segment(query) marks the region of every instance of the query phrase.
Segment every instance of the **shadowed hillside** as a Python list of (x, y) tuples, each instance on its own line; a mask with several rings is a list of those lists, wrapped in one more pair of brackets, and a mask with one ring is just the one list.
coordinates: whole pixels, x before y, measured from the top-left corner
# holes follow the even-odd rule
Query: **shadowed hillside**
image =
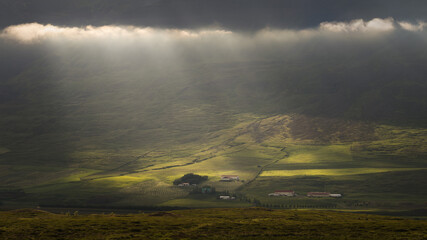
[[(218, 30), (195, 31), (107, 27), (100, 30), (59, 28), (45, 38), (39, 37), (30, 42), (14, 42), (9, 38), (2, 39), (0, 95), (0, 185), (1, 201), (5, 204), (56, 206), (143, 206), (212, 207), (265, 206), (277, 208), (357, 208), (412, 209), (424, 207), (427, 194), (417, 186), (425, 182), (427, 95), (424, 32), (396, 31), (383, 33), (331, 33), (321, 29), (301, 31), (263, 31), (250, 35)], [(203, 186), (175, 187), (172, 182), (190, 173), (208, 177)], [(345, 197), (338, 199), (313, 199), (306, 196), (307, 192), (335, 191)], [(281, 189), (292, 189), (299, 195), (294, 198), (274, 198), (267, 195)], [(98, 32), (119, 31), (118, 35), (106, 38), (87, 39), (84, 35)], [(239, 175), (239, 181), (221, 181), (221, 175)], [(77, 30), (76, 38), (54, 34)], [(37, 24), (20, 26), (45, 30), (51, 28)], [(202, 193), (202, 187), (214, 188), (216, 192), (209, 194)], [(224, 201), (218, 198), (224, 194), (236, 201)], [(398, 24), (389, 20), (380, 20), (384, 23)]]

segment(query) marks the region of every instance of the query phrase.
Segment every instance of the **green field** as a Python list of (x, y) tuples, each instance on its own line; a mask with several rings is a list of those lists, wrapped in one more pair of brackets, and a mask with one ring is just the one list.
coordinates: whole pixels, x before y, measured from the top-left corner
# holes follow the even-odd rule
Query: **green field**
[[(248, 59), (210, 59), (203, 61), (188, 59), (178, 66), (173, 59), (165, 62), (168, 68), (161, 68), (141, 55), (130, 57), (123, 55), (121, 60), (106, 58), (102, 49), (84, 46), (61, 49), (35, 58), (32, 62), (18, 69), (16, 74), (0, 81), (0, 200), (1, 206), (77, 206), (133, 207), (150, 206), (266, 206), (280, 208), (341, 208), (345, 209), (392, 208), (414, 209), (426, 207), (427, 195), (421, 186), (426, 185), (427, 145), (425, 82), (415, 76), (424, 76), (424, 68), (417, 68), (419, 59), (405, 60), (414, 70), (414, 79), (402, 79), (397, 75), (384, 82), (372, 67), (379, 57), (354, 63), (351, 68), (339, 58), (324, 62), (302, 63), (292, 55), (289, 60)], [(202, 185), (214, 187), (217, 192), (204, 197), (192, 193), (194, 189), (174, 186), (173, 181), (189, 172), (209, 177)], [(308, 199), (304, 196), (310, 191), (328, 191), (344, 194), (342, 199)], [(268, 193), (288, 189), (297, 192), (298, 198), (269, 198)], [(220, 175), (239, 175), (240, 182), (220, 182)], [(226, 202), (215, 199), (220, 195), (236, 195), (235, 202)], [(385, 70), (398, 68), (394, 62), (389, 62)], [(355, 78), (354, 69), (367, 74)]]
[[(405, 209), (424, 208), (427, 200), (427, 193), (421, 186), (427, 184), (425, 176), (427, 172), (425, 144), (426, 129), (401, 128), (384, 125), (370, 125), (368, 131), (366, 126), (358, 122), (346, 123), (345, 128), (329, 129), (329, 136), (319, 135), (328, 124), (329, 119), (312, 119), (301, 116), (280, 115), (272, 117), (258, 117), (242, 115), (238, 124), (230, 128), (207, 133), (200, 141), (177, 144), (170, 144), (168, 148), (160, 147), (142, 150), (137, 149), (121, 150), (112, 152), (108, 149), (73, 153), (73, 157), (96, 165), (98, 160), (103, 163), (92, 169), (85, 163), (74, 168), (57, 166), (17, 165), (2, 165), (1, 174), (3, 185), (0, 189), (5, 195), (2, 200), (3, 205), (41, 206), (108, 206), (129, 207), (152, 206), (211, 207), (232, 207), (263, 206), (279, 208), (387, 209)], [(216, 193), (205, 195), (191, 193), (195, 187), (181, 187), (173, 186), (172, 181), (188, 173), (192, 173), (208, 176), (208, 181), (201, 184), (215, 187)], [(313, 199), (305, 197), (306, 193), (313, 191), (324, 191), (343, 194), (342, 199)], [(268, 194), (277, 190), (293, 190), (299, 195), (295, 198), (279, 197), (268, 197)], [(238, 174), (241, 181), (231, 182), (220, 182), (220, 175)], [(308, 121), (312, 121), (319, 125), (315, 131), (307, 129), (301, 133), (301, 125)], [(215, 199), (220, 195), (235, 195), (237, 200), (229, 201)], [(370, 140), (362, 141), (353, 133), (357, 132)]]

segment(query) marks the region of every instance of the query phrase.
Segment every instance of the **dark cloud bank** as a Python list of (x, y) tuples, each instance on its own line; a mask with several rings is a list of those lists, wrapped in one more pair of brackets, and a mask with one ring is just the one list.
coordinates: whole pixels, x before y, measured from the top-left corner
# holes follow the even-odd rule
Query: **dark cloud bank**
[[(2, 95), (4, 99), (19, 99), (19, 94), (13, 96), (12, 91), (34, 93), (34, 88), (42, 92), (59, 90), (65, 97), (69, 92), (72, 98), (81, 96), (71, 91), (85, 91), (87, 96), (95, 101), (106, 93), (101, 90), (84, 86), (97, 86), (102, 75), (104, 84), (98, 85), (100, 89), (117, 86), (109, 90), (123, 93), (140, 88), (142, 95), (147, 88), (154, 92), (168, 85), (172, 86), (161, 100), (168, 102), (183, 98), (185, 103), (218, 105), (218, 109), (238, 111), (275, 114), (295, 112), (333, 117), (343, 117), (352, 119), (394, 122), (400, 124), (422, 124), (426, 116), (427, 102), (426, 95), (427, 57), (425, 22), (413, 23), (396, 21), (391, 18), (381, 19), (377, 18), (368, 21), (358, 20), (347, 22), (325, 22), (314, 28), (298, 30), (276, 29), (265, 29), (252, 33), (242, 33), (212, 28), (193, 30), (142, 28), (132, 26), (72, 27), (61, 27), (34, 23), (9, 27), (0, 34), (4, 51), (1, 59), (3, 82)], [(36, 98), (26, 96), (29, 104)], [(115, 102), (114, 93), (109, 101)], [(151, 99), (140, 104), (150, 104)]]
[(301, 28), (314, 27), (325, 21), (347, 21), (361, 18), (366, 20), (374, 18), (383, 18), (392, 17), (396, 19), (411, 21), (426, 20), (427, 1), (421, 0), (373, 0), (365, 1), (343, 0), (211, 0), (120, 0), (81, 1), (57, 0), (1, 0), (0, 5), (0, 27), (30, 22), (49, 23), (59, 25), (99, 25), (120, 24), (144, 26), (176, 28), (194, 28), (218, 25), (223, 28), (235, 30), (259, 30), (267, 26), (275, 28)]

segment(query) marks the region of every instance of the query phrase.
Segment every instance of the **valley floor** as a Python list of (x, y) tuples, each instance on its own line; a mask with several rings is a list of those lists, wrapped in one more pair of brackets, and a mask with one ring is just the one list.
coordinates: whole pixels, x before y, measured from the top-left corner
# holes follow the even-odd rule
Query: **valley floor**
[(236, 209), (199, 209), (133, 214), (101, 214), (81, 215), (77, 212), (62, 214), (55, 214), (43, 211), (27, 209), (0, 212), (0, 239), (7, 239), (427, 239), (427, 221), (370, 215), (329, 211), (299, 210), (273, 210), (262, 208), (238, 208)]
[[(177, 208), (234, 208), (255, 206), (279, 209), (314, 209), (399, 210), (426, 209), (427, 188), (420, 187), (427, 185), (427, 129), (395, 126), (294, 114), (271, 116), (241, 115), (234, 125), (221, 130), (209, 131), (190, 141), (153, 140), (157, 145), (144, 144), (120, 148), (121, 145), (77, 147), (69, 157), (57, 162), (47, 162), (44, 157), (36, 161), (37, 154), (23, 148), (9, 149), (0, 147), (0, 206), (7, 209), (14, 209), (26, 207), (125, 208), (139, 209), (149, 206)], [(207, 180), (197, 185), (177, 186), (173, 182), (190, 173), (206, 176)], [(308, 192), (326, 192), (340, 194), (343, 198), (307, 198)], [(295, 191), (296, 197), (274, 197), (269, 194), (282, 190)], [(237, 175), (240, 181), (221, 181), (221, 175)], [(42, 152), (47, 156), (60, 156), (52, 152)], [(235, 200), (222, 200), (219, 196), (229, 196)], [(209, 193), (202, 193), (203, 187), (212, 189)]]

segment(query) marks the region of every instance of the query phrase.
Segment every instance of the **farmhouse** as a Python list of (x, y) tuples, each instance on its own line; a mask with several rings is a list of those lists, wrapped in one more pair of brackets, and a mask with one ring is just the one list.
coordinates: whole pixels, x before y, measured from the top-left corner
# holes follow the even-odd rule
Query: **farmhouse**
[(277, 190), (279, 191), (275, 191), (274, 193), (267, 194), (270, 196), (287, 196), (291, 197), (295, 196), (295, 192), (291, 190)]
[(180, 183), (182, 184), (179, 184), (177, 185), (181, 187), (190, 186), (190, 183)]
[(221, 180), (219, 181), (239, 181), (239, 176), (237, 175), (221, 175)]
[(219, 196), (219, 199), (224, 200), (233, 200), (236, 198), (234, 197), (233, 197), (226, 195), (224, 196)]
[(328, 192), (309, 192), (308, 194), (307, 192), (307, 197), (330, 197), (330, 193)]

